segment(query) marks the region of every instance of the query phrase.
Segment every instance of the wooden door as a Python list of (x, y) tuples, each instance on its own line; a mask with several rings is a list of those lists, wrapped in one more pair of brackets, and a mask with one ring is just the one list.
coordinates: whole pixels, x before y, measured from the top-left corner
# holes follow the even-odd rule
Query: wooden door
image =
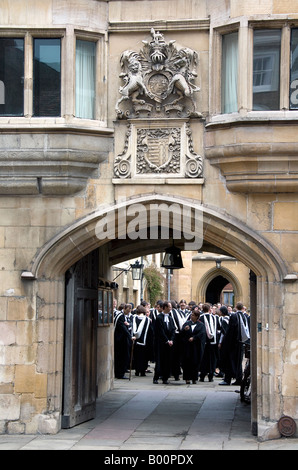
[(67, 271), (66, 276), (66, 296), (64, 350), (64, 374), (63, 397), (62, 428), (70, 428), (95, 417), (96, 409), (96, 382), (97, 372), (96, 361), (97, 337), (96, 333), (97, 327), (98, 295), (98, 250), (95, 251), (86, 256)]

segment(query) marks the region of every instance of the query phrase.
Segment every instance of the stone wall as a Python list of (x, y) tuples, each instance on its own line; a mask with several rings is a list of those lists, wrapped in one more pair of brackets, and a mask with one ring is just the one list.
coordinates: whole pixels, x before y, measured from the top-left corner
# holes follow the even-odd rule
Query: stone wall
[[(204, 237), (208, 242), (236, 257), (257, 275), (257, 314), (254, 321), (255, 389), (257, 408), (253, 414), (261, 438), (276, 437), (277, 420), (284, 414), (297, 418), (297, 339), (298, 335), (297, 308), (297, 213), (296, 113), (282, 110), (264, 115), (250, 114), (249, 79), (242, 81), (239, 113), (234, 117), (218, 114), (219, 68), (220, 50), (217, 46), (220, 33), (240, 24), (243, 52), (251, 43), (249, 22), (262, 21), (261, 26), (282, 24), (284, 38), (292, 22), (298, 27), (298, 11), (291, 1), (222, 1), (136, 1), (54, 0), (47, 2), (35, 0), (24, 2), (4, 0), (0, 14), (0, 31), (2, 36), (18, 34), (25, 37), (29, 52), (32, 47), (32, 37), (46, 29), (48, 34), (58, 33), (63, 39), (62, 112), (59, 118), (33, 118), (30, 102), (32, 94), (32, 72), (29, 57), (25, 65), (25, 117), (0, 117), (2, 170), (0, 183), (0, 432), (18, 433), (57, 432), (60, 428), (62, 400), (64, 308), (64, 273), (75, 261), (100, 245), (94, 234), (96, 219), (103, 215), (103, 204), (113, 205), (131, 198), (143, 203), (148, 195), (159, 201), (179, 201), (187, 205), (199, 204), (204, 210)], [(198, 51), (199, 65), (196, 83), (201, 87), (195, 101), (201, 117), (186, 118), (191, 130), (193, 150), (203, 157), (203, 179), (145, 178), (141, 181), (115, 180), (114, 159), (124, 150), (127, 122), (117, 120), (115, 105), (119, 97), (120, 75), (120, 56), (125, 49), (140, 50), (144, 40), (149, 41), (152, 26), (164, 34), (165, 39)], [(97, 113), (97, 120), (79, 120), (74, 117), (74, 52), (75, 36), (79, 30), (80, 37), (98, 39), (100, 56)], [(110, 327), (98, 331), (100, 364), (98, 378), (101, 394), (112, 385), (112, 335)], [(113, 255), (121, 259), (133, 245), (108, 243), (102, 252), (102, 274), (108, 276)], [(249, 67), (244, 52), (241, 56), (243, 74), (249, 78)], [(38, 153), (37, 163), (30, 173), (30, 154)], [(47, 152), (56, 146), (58, 150), (54, 165)], [(66, 175), (59, 163), (59, 154), (68, 165)], [(139, 252), (148, 249), (148, 243), (134, 245)], [(22, 151), (26, 156), (26, 171), (22, 170)], [(77, 150), (76, 160), (69, 157)]]

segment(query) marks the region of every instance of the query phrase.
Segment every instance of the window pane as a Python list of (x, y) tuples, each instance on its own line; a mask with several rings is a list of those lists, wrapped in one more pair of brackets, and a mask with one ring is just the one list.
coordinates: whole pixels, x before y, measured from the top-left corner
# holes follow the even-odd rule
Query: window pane
[(23, 115), (24, 95), (24, 39), (0, 38), (0, 116), (18, 116)]
[(34, 116), (59, 116), (61, 112), (60, 110), (61, 92), (61, 72), (60, 49), (60, 39), (34, 39), (34, 79), (33, 112)]
[(238, 112), (238, 103), (237, 99), (238, 95), (237, 91), (238, 75), (238, 33), (233, 33), (222, 36), (222, 87), (221, 91), (222, 101), (222, 112), (227, 113)]
[(254, 30), (254, 37), (253, 62), (253, 110), (276, 110), (280, 108), (280, 56), (281, 34), (281, 30)]
[(76, 117), (94, 119), (95, 89), (95, 43), (87, 41), (77, 40), (76, 45)]
[(298, 29), (294, 28), (291, 32), (291, 61), (290, 82), (290, 109), (298, 109)]

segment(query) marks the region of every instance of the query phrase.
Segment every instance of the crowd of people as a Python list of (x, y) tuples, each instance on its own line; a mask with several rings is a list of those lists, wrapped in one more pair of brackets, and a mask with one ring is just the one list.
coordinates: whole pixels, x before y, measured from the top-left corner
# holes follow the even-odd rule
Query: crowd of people
[[(149, 364), (154, 364), (153, 383), (158, 384), (160, 379), (166, 385), (172, 376), (176, 382), (182, 376), (186, 384), (202, 382), (207, 378), (209, 382), (214, 381), (214, 375), (223, 379), (218, 385), (231, 385), (232, 378), (236, 380), (232, 385), (240, 385), (242, 377), (242, 368), (244, 345), (250, 342), (250, 319), (245, 307), (241, 302), (237, 303), (235, 308), (220, 304), (212, 305), (205, 303), (187, 302), (183, 299), (179, 302), (159, 300), (153, 308), (145, 301), (135, 308), (131, 303), (119, 305), (114, 311), (114, 363), (115, 377), (119, 379), (129, 378), (133, 369), (136, 376), (144, 376), (151, 371)], [(125, 376), (129, 371), (129, 377)]]

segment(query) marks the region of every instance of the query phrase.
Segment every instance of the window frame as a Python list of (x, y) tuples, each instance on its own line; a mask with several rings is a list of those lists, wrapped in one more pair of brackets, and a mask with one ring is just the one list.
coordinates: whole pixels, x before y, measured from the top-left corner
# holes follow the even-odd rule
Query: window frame
[[(48, 124), (63, 125), (71, 123), (76, 126), (81, 127), (90, 127), (95, 129), (107, 127), (108, 116), (107, 111), (107, 59), (108, 55), (107, 32), (105, 31), (90, 32), (85, 30), (60, 28), (0, 28), (0, 37), (7, 38), (20, 38), (24, 40), (24, 107), (22, 116), (0, 116), (0, 121), (1, 125), (13, 125), (15, 121), (19, 126), (31, 124), (33, 121), (37, 126)], [(33, 116), (33, 47), (34, 39), (60, 38), (61, 42), (61, 110), (60, 116)], [(84, 119), (75, 117), (75, 51), (76, 39), (78, 39), (96, 42), (96, 91), (95, 114), (94, 119)]]
[[(249, 19), (244, 19), (240, 22), (235, 22), (228, 25), (215, 27), (210, 30), (212, 48), (211, 49), (212, 58), (211, 63), (209, 90), (210, 88), (209, 109), (209, 120), (210, 124), (220, 122), (232, 122), (239, 119), (249, 119), (262, 118), (267, 119), (274, 114), (276, 120), (289, 119), (298, 119), (298, 108), (290, 108), (290, 94), (294, 91), (290, 89), (291, 45), (291, 32), (292, 28), (298, 28), (298, 21), (284, 19), (249, 21)], [(280, 102), (279, 109), (275, 110), (253, 110), (253, 37), (255, 29), (281, 29), (280, 66)], [(221, 67), (222, 49), (221, 40), (223, 35), (229, 33), (238, 31), (238, 113), (229, 113), (223, 114), (221, 108)]]
[[(22, 112), (18, 114), (1, 114), (0, 117), (3, 118), (19, 118), (24, 116), (24, 99), (25, 101), (24, 95), (25, 73), (25, 41), (23, 36), (17, 35), (0, 35), (1, 40), (2, 39), (6, 39), (21, 40), (23, 41), (23, 59), (22, 76), (21, 78), (23, 82), (23, 89), (22, 93), (23, 107)], [(0, 81), (1, 91), (0, 102), (3, 97), (5, 99), (6, 90), (5, 89), (5, 83), (2, 81)], [(5, 104), (5, 101), (4, 102), (0, 104)]]
[[(33, 69), (33, 75), (32, 98), (32, 117), (37, 118), (57, 118), (61, 117), (62, 113), (62, 105), (61, 101), (62, 97), (62, 42), (61, 37), (57, 37), (53, 36), (54, 37), (33, 37), (33, 61), (32, 65)], [(35, 93), (35, 82), (36, 78), (34, 74), (37, 73), (36, 70), (34, 62), (36, 50), (35, 41), (39, 41), (37, 40), (59, 40), (60, 42), (59, 46), (60, 48), (59, 53), (60, 51), (60, 58), (59, 56), (60, 64), (60, 86), (59, 113), (54, 115), (44, 114), (35, 114), (34, 110), (35, 106), (35, 100), (38, 101), (36, 98)]]
[[(239, 106), (238, 92), (239, 86), (239, 30), (235, 31), (231, 31), (224, 33), (226, 34), (221, 34), (221, 77), (220, 75), (221, 83), (221, 91), (220, 89), (221, 97), (221, 114), (232, 114), (236, 112), (238, 112)], [(227, 35), (231, 35), (236, 33), (237, 37), (237, 87), (236, 91), (237, 99), (237, 109), (236, 111), (226, 112), (223, 111), (224, 107), (223, 92), (223, 84), (224, 86), (223, 77), (224, 64), (223, 57), (223, 43), (224, 39)]]
[(239, 98), (240, 78), (239, 80), (240, 72), (240, 52), (239, 48), (240, 42), (239, 38), (240, 32), (240, 23), (236, 22), (225, 26), (217, 27), (210, 31), (212, 47), (211, 51), (213, 59), (211, 62), (210, 73), (211, 80), (209, 84), (210, 91), (209, 108), (209, 112), (210, 116), (216, 115), (223, 116), (230, 116), (237, 114), (239, 113), (222, 113), (222, 55), (223, 54), (222, 39), (225, 34), (238, 33), (238, 82), (237, 86), (238, 94), (238, 111), (239, 109)]
[[(74, 79), (73, 88), (73, 111), (74, 121), (82, 123), (86, 123), (86, 125), (101, 121), (106, 122), (107, 120), (107, 82), (106, 78), (108, 73), (107, 66), (107, 45), (106, 34), (100, 33), (96, 33), (74, 29), (74, 52), (73, 75)], [(76, 102), (75, 104), (76, 96), (76, 48), (77, 40), (93, 42), (95, 43), (95, 89), (94, 115), (94, 119), (77, 117), (76, 114)]]
[(282, 111), (290, 110), (290, 101), (289, 97), (290, 81), (290, 38), (291, 28), (290, 24), (283, 21), (276, 20), (274, 21), (249, 22), (249, 33), (251, 36), (251, 53), (250, 72), (251, 80), (252, 82), (253, 70), (253, 36), (255, 30), (260, 30), (281, 29), (280, 66), (279, 82), (280, 86), (279, 109), (276, 110), (260, 111), (253, 110), (253, 85), (251, 82), (251, 87), (248, 91), (250, 101), (250, 105), (249, 109), (251, 113), (279, 113)]

